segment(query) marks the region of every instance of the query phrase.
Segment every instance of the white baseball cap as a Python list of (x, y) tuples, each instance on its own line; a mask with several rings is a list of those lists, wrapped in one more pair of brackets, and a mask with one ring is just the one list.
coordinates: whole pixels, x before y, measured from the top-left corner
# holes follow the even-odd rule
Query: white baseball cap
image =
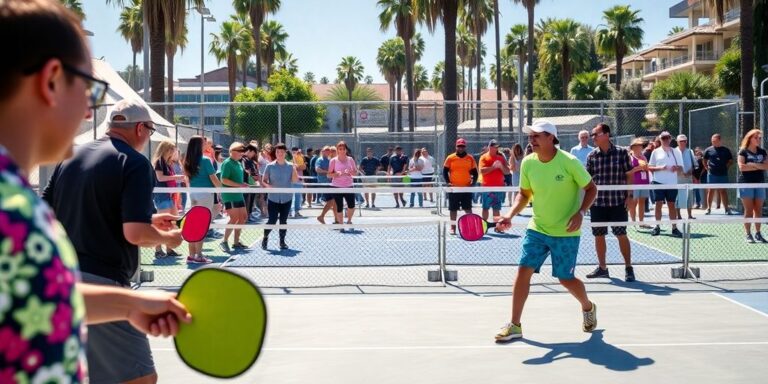
[(676, 141), (687, 141), (687, 136), (683, 134), (681, 134), (676, 137)]
[(148, 109), (145, 105), (138, 100), (132, 99), (124, 99), (117, 102), (112, 109), (110, 116), (110, 122), (119, 123), (130, 123), (153, 122), (152, 118)]
[(555, 137), (554, 144), (559, 144), (559, 140), (557, 138), (557, 127), (549, 121), (545, 120), (535, 120), (531, 126), (525, 126), (523, 130), (526, 133), (541, 133), (545, 132), (550, 134)]

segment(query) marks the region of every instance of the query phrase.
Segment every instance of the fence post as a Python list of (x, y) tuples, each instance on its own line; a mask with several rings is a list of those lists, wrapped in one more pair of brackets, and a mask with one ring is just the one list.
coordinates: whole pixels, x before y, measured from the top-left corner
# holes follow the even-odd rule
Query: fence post
[(277, 141), (282, 143), (282, 121), (281, 104), (277, 103), (277, 110), (278, 133), (278, 137)]
[[(604, 101), (601, 101), (600, 104), (600, 120), (602, 124), (604, 121)], [(615, 128), (618, 129), (618, 127)]]
[(682, 133), (684, 116), (684, 112), (683, 107), (684, 109), (684, 103), (681, 101), (679, 104), (679, 121), (678, 134), (681, 133)]

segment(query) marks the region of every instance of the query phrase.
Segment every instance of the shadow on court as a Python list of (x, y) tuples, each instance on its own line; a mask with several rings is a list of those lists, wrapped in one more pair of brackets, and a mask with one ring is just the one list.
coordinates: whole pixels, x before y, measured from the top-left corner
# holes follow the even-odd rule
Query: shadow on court
[(626, 289), (640, 292), (651, 295), (667, 296), (679, 291), (681, 289), (665, 286), (652, 284), (640, 281), (629, 282), (613, 277), (610, 279), (612, 284), (618, 287)]
[(647, 357), (640, 358), (623, 349), (614, 346), (605, 342), (603, 335), (604, 330), (597, 330), (591, 333), (591, 337), (586, 341), (579, 343), (543, 343), (527, 339), (522, 339), (523, 343), (549, 350), (544, 356), (536, 358), (528, 359), (522, 363), (529, 365), (535, 365), (550, 364), (556, 361), (569, 358), (582, 359), (587, 360), (594, 365), (602, 366), (609, 370), (618, 371), (631, 371), (636, 370), (640, 367), (652, 365), (656, 362), (652, 359)]

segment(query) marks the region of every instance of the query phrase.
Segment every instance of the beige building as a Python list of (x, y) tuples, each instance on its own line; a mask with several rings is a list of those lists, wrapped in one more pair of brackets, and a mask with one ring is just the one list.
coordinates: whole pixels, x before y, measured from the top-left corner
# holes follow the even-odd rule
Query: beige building
[[(671, 7), (669, 13), (671, 18), (687, 18), (688, 25), (685, 30), (670, 36), (658, 43), (624, 58), (622, 82), (633, 79), (641, 79), (644, 91), (650, 91), (655, 83), (665, 79), (677, 72), (687, 72), (712, 74), (715, 66), (725, 50), (729, 49), (739, 31), (739, 4), (724, 9), (723, 23), (718, 23), (715, 10), (708, 8), (702, 0), (683, 0)], [(615, 62), (599, 71), (611, 84), (615, 84), (616, 68)]]

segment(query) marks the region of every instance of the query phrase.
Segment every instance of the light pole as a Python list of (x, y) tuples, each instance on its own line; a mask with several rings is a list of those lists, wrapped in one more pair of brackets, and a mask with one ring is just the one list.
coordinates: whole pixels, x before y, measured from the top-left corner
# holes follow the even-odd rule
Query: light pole
[(201, 63), (200, 86), (200, 108), (199, 112), (200, 120), (200, 126), (201, 134), (205, 137), (204, 122), (204, 105), (203, 107), (204, 99), (204, 73), (205, 41), (204, 24), (206, 21), (211, 22), (216, 22), (215, 18), (211, 14), (209, 9), (205, 7), (200, 7), (196, 9), (201, 16)]

